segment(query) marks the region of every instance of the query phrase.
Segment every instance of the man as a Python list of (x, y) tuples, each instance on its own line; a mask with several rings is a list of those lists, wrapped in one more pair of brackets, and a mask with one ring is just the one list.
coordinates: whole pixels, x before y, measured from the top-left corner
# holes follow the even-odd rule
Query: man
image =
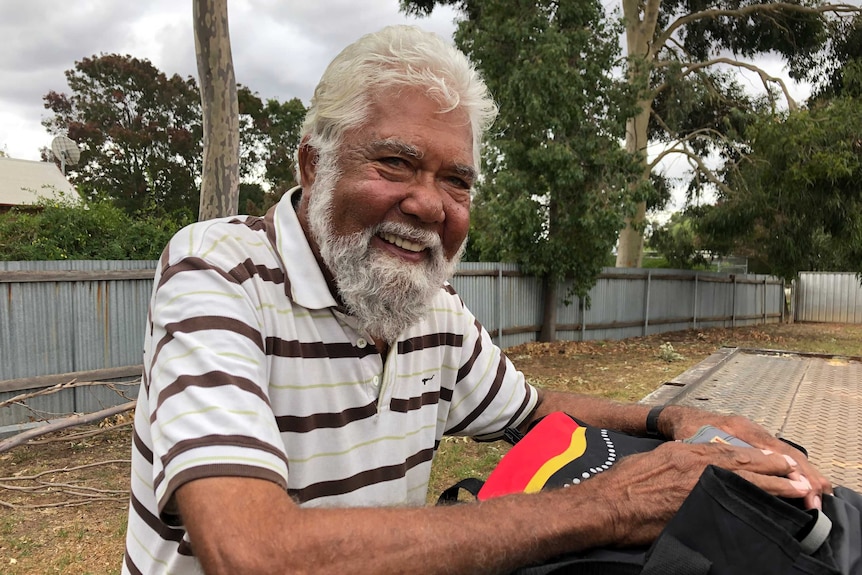
[(123, 573), (404, 573), (496, 573), (571, 551), (601, 545), (638, 545), (654, 539), (709, 463), (731, 469), (774, 494), (802, 498), (812, 507), (830, 484), (795, 451), (749, 421), (671, 406), (658, 415), (657, 426), (668, 438), (685, 438), (709, 422), (760, 448), (668, 443), (652, 453), (627, 458), (610, 470), (565, 491), (504, 497), (474, 505), (423, 509), (434, 450), (445, 433), (491, 439), (558, 409), (591, 423), (638, 434), (647, 432), (646, 407), (538, 390), (526, 383), (446, 282), (463, 251), (469, 223), (470, 191), (477, 177), (480, 138), (497, 113), (485, 87), (462, 53), (416, 28), (392, 27), (358, 40), (332, 62), (314, 93), (297, 158), (300, 185), (263, 218), (238, 218), (201, 222), (179, 232), (165, 250), (156, 278), (145, 345), (145, 371), (135, 423), (131, 505)]

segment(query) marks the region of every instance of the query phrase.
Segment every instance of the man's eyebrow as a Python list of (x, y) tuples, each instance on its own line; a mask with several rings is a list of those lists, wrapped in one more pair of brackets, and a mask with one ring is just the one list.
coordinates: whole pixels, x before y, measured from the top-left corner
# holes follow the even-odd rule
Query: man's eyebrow
[(477, 177), (477, 172), (475, 168), (470, 165), (462, 164), (456, 164), (454, 170), (457, 174), (466, 180), (472, 185)]
[(368, 148), (377, 152), (384, 151), (390, 151), (399, 154), (418, 159), (422, 158), (423, 154), (417, 147), (400, 140), (392, 138), (387, 139), (371, 141)]

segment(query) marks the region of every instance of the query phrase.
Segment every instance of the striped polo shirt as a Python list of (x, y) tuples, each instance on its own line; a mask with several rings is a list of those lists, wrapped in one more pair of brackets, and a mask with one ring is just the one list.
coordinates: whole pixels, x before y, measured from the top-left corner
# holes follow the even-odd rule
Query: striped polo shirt
[(302, 231), (290, 198), (297, 188), (262, 218), (241, 216), (200, 222), (179, 231), (164, 251), (155, 279), (144, 346), (144, 373), (135, 418), (132, 454), (131, 501), (123, 573), (200, 573), (172, 499), (176, 489), (191, 479), (216, 476), (242, 476), (267, 479), (283, 487), (295, 501), (306, 507), (422, 505), (425, 501), (433, 455), (443, 434), (492, 439), (523, 421), (535, 406), (537, 396), (448, 284), (436, 294), (424, 319), (404, 332), (385, 357), (378, 353), (371, 338), (337, 304)]

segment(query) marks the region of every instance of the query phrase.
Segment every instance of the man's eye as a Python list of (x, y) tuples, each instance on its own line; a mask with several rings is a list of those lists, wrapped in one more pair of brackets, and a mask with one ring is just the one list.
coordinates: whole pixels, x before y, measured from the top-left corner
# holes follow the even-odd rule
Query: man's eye
[(470, 189), (471, 185), (466, 181), (462, 178), (453, 176), (448, 178), (448, 182), (453, 186), (462, 189)]
[(381, 163), (385, 164), (391, 167), (398, 168), (404, 168), (408, 166), (408, 163), (403, 158), (397, 157), (388, 157), (380, 159)]

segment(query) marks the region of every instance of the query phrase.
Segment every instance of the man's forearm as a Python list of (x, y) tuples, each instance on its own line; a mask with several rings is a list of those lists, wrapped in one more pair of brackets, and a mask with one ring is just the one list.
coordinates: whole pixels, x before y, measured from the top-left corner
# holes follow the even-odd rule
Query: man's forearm
[(634, 435), (644, 435), (646, 431), (646, 420), (651, 406), (636, 404), (617, 403), (607, 399), (583, 395), (545, 390), (541, 390), (539, 403), (530, 420), (531, 421), (555, 411), (563, 411), (592, 426), (613, 429)]
[(604, 498), (601, 482), (588, 482), (564, 492), (509, 496), (485, 502), (433, 508), (372, 508), (300, 509), (274, 484), (258, 480), (232, 478), (193, 481), (180, 489), (178, 497), (195, 554), (209, 575), (224, 573), (346, 573), (496, 573), (505, 572), (567, 552), (608, 544), (615, 540), (614, 526), (620, 522), (615, 505)]

